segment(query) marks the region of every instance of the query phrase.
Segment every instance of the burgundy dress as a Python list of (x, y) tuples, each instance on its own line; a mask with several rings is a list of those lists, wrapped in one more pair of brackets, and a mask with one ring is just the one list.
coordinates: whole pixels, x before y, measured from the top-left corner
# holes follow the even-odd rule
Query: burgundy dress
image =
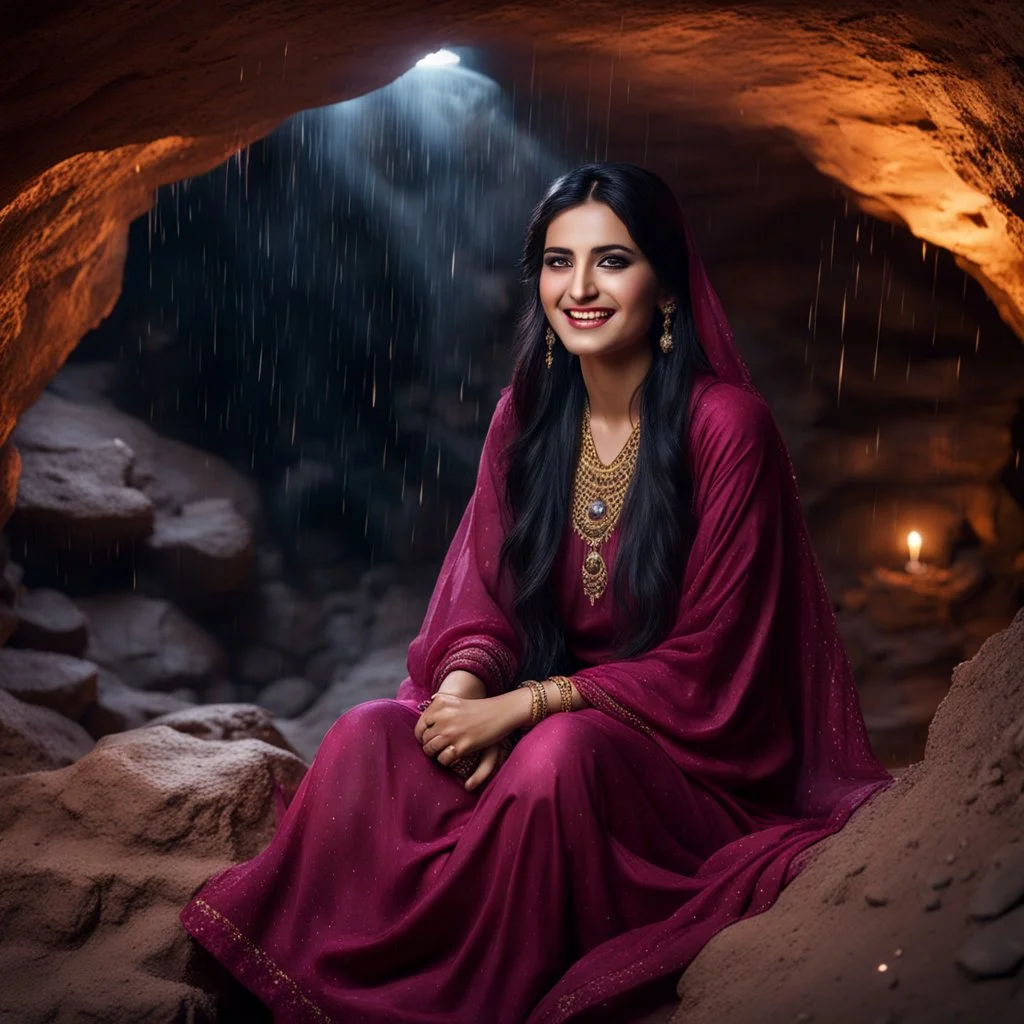
[[(551, 1024), (564, 1021), (627, 1020), (654, 998), (669, 998), (682, 970), (720, 928), (768, 909), (816, 843), (839, 830), (856, 807), (893, 781), (871, 752), (851, 671), (800, 511), (790, 461), (768, 406), (743, 380), (706, 375), (696, 379), (691, 407), (690, 452), (698, 524), (673, 630), (660, 645), (628, 661), (610, 660), (610, 590), (591, 607), (580, 582), (585, 546), (567, 523), (557, 565), (559, 607), (577, 669), (572, 679), (589, 706), (571, 713), (555, 712), (524, 736), (498, 771), (472, 794), (415, 741), (416, 707), (453, 668), (469, 668), (494, 695), (512, 687), (520, 644), (509, 617), (510, 593), (495, 577), (504, 527), (500, 505), (503, 446), (514, 428), (510, 388), (503, 390), (489, 428), (474, 493), (451, 544), (395, 699), (373, 699), (348, 710), (331, 727), (267, 848), (250, 861), (225, 867), (208, 881), (180, 914), (185, 928), (286, 1023)], [(600, 550), (611, 565), (618, 542), (617, 530)]]

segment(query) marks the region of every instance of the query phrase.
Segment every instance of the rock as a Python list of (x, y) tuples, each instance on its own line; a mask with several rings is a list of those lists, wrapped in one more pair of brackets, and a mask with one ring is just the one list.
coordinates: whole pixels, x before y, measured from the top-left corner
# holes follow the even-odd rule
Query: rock
[(932, 876), (929, 881), (929, 887), (934, 890), (939, 890), (947, 888), (951, 883), (953, 879), (952, 874), (946, 871), (939, 871)]
[(121, 412), (109, 403), (81, 403), (68, 400), (50, 392), (44, 392), (37, 401), (21, 415), (16, 432), (21, 451), (70, 452), (109, 445), (113, 439), (120, 439), (134, 453), (129, 484), (145, 495), (158, 514), (174, 515), (187, 503), (210, 498), (227, 498), (255, 530), (262, 524), (262, 504), (255, 484), (219, 457), (159, 435), (141, 420)]
[(307, 709), (317, 697), (319, 692), (312, 682), (302, 677), (286, 677), (271, 684), (259, 692), (256, 702), (274, 715), (285, 718), (295, 717)]
[(375, 601), (381, 598), (390, 587), (398, 583), (400, 576), (400, 572), (398, 566), (392, 563), (379, 563), (366, 571), (360, 579), (360, 586), (367, 595)]
[(319, 595), (325, 596), (342, 588), (350, 587), (357, 584), (363, 570), (363, 562), (354, 560), (352, 555), (346, 555), (345, 560), (331, 564), (306, 566), (303, 573), (304, 582), (311, 591)]
[[(918, 486), (911, 493), (904, 483), (884, 485), (866, 485), (850, 494), (843, 490), (828, 492), (827, 498), (810, 510), (817, 549), (830, 551), (829, 562), (839, 569), (857, 571), (866, 566), (891, 566), (895, 569), (906, 556), (905, 540), (901, 549), (894, 544), (894, 538), (904, 539), (911, 528), (918, 529), (927, 540), (928, 548), (922, 550), (921, 559), (939, 565), (949, 565), (957, 538), (967, 523), (980, 534), (984, 530), (996, 502), (996, 488), (989, 483)], [(898, 599), (872, 596), (870, 607), (873, 617), (887, 628), (894, 622), (906, 623), (905, 628), (932, 625), (935, 619), (926, 617), (932, 606), (922, 599), (914, 603), (907, 594)], [(899, 501), (899, 518), (883, 530), (877, 528), (877, 506)]]
[(309, 598), (288, 584), (277, 581), (272, 581), (259, 586), (253, 625), (253, 639), (261, 645), (273, 648), (301, 659), (309, 655), (323, 644), (321, 630), (323, 615), (318, 602)]
[[(222, 1004), (237, 997), (218, 971), (216, 984), (206, 957), (180, 926), (177, 914), (199, 887), (220, 867), (257, 856), (275, 830), (275, 787), (290, 800), (307, 769), (295, 755), (259, 741), (205, 742), (160, 725), (105, 737), (86, 755), (67, 768), (0, 780), (0, 907), (4, 936), (0, 949), (4, 1011), (12, 1022), (64, 1019), (107, 1021), (255, 1021), (263, 1018)], [(216, 999), (197, 985), (219, 990)]]
[(16, 646), (77, 656), (85, 651), (88, 641), (87, 621), (83, 613), (69, 598), (59, 591), (46, 588), (39, 588), (28, 591), (17, 603), (18, 626), (12, 642)]
[(99, 668), (97, 674), (97, 696), (95, 702), (89, 705), (81, 719), (81, 724), (94, 739), (99, 739), (103, 736), (140, 727), (159, 716), (186, 709), (196, 703), (174, 694), (139, 690), (129, 686), (106, 669)]
[(109, 549), (126, 548), (152, 531), (155, 510), (148, 497), (127, 483), (133, 453), (121, 439), (115, 438), (89, 448), (83, 447), (61, 451), (25, 449), (22, 453), (22, 470), (11, 528), (27, 544), (35, 561), (41, 561), (54, 552), (96, 555)]
[(255, 566), (257, 575), (261, 582), (284, 579), (284, 557), (279, 547), (265, 544), (258, 547), (255, 554)]
[(345, 659), (338, 651), (329, 648), (318, 652), (306, 661), (302, 669), (302, 676), (315, 684), (322, 689), (347, 673), (356, 659)]
[(92, 749), (94, 740), (81, 726), (51, 709), (22, 702), (0, 689), (0, 777), (55, 769), (73, 763)]
[(177, 516), (157, 516), (154, 532), (145, 541), (144, 548), (152, 565), (171, 586), (176, 593), (192, 598), (209, 598), (242, 590), (250, 581), (253, 562), (252, 532), (250, 526), (227, 498), (212, 498), (184, 504)]
[(117, 363), (112, 361), (95, 361), (91, 362), (66, 362), (47, 386), (47, 390), (65, 400), (78, 403), (101, 404), (114, 389), (117, 379), (119, 367)]
[(203, 740), (234, 741), (249, 739), (257, 739), (275, 747), (295, 753), (294, 749), (276, 727), (273, 717), (266, 709), (252, 704), (224, 704), (197, 705), (161, 716), (150, 721), (146, 727), (166, 726)]
[(90, 635), (86, 655), (130, 685), (143, 689), (170, 690), (180, 686), (192, 686), (201, 690), (224, 671), (226, 657), (218, 642), (196, 623), (167, 601), (149, 598), (139, 594), (127, 592), (80, 599), (76, 602), (88, 619)]
[(409, 644), (419, 631), (429, 603), (430, 593), (401, 584), (394, 584), (385, 591), (376, 604), (373, 624), (366, 649), (373, 650), (399, 643)]
[(1011, 843), (1002, 848), (992, 859), (993, 869), (981, 880), (971, 899), (968, 910), (970, 917), (983, 920), (1000, 916), (1024, 898), (1024, 843)]
[(1014, 804), (1018, 798), (1018, 791), (1010, 787), (994, 787), (983, 792), (981, 803), (988, 814), (998, 814)]
[[(995, 757), (1008, 764), (1021, 716), (1021, 695), (1024, 691), (1024, 610), (1020, 610), (1008, 629), (988, 639), (974, 658), (955, 667), (948, 692), (929, 727), (924, 757), (899, 774), (897, 784), (857, 811), (839, 835), (820, 845), (768, 912), (717, 933), (686, 968), (676, 988), (681, 999), (673, 1018), (691, 1024), (761, 1024), (767, 1018), (783, 1021), (798, 1011), (813, 1012), (816, 1019), (846, 1023), (873, 1019), (888, 1008), (892, 993), (875, 974), (875, 964), (888, 961), (887, 940), (879, 931), (878, 914), (886, 917), (885, 933), (905, 952), (899, 962), (899, 990), (919, 1001), (927, 1018), (1016, 1021), (1010, 1009), (1016, 996), (1012, 985), (968, 985), (953, 964), (971, 934), (993, 926), (972, 921), (966, 913), (970, 894), (965, 886), (952, 885), (940, 891), (924, 889), (931, 871), (953, 849), (966, 869), (987, 849), (1000, 850), (1024, 832), (1024, 806), (1019, 802), (990, 816), (977, 802), (965, 806), (961, 795), (974, 786), (978, 771)], [(838, 887), (869, 878), (884, 886), (889, 902), (882, 911), (861, 899), (829, 900)], [(990, 790), (1019, 789), (1022, 772), (1018, 766), (1004, 783)], [(845, 876), (865, 862), (868, 869), (848, 880)], [(787, 951), (784, 963), (764, 950)], [(862, 965), (848, 971), (844, 963)], [(935, 969), (944, 962), (951, 970)], [(1021, 903), (1007, 913), (1019, 913)]]
[(237, 685), (227, 678), (220, 678), (207, 685), (202, 696), (202, 700), (196, 703), (201, 705), (222, 704), (234, 704), (242, 701), (241, 692), (241, 687), (246, 684)]
[(956, 963), (975, 979), (998, 977), (1012, 973), (1024, 959), (1024, 906), (1021, 906), (981, 928), (964, 943), (956, 957)]
[(883, 484), (896, 480), (926, 484), (937, 478), (984, 482), (997, 478), (1007, 460), (1012, 458), (1011, 434), (1005, 425), (982, 422), (969, 417), (936, 414), (926, 419), (910, 417), (890, 420), (885, 431), (885, 442), (876, 449), (874, 431), (839, 430), (820, 427), (814, 430), (802, 454), (801, 470), (818, 487), (834, 487), (857, 482), (878, 482)]
[(10, 605), (0, 601), (0, 647), (4, 646), (14, 634), (18, 626), (19, 619), (17, 614)]
[[(321, 632), (328, 649), (334, 653), (340, 662), (356, 662), (368, 648), (373, 649), (388, 644), (376, 644), (376, 637), (379, 631), (382, 636), (387, 630), (375, 628), (373, 639), (368, 637), (366, 626), (366, 614), (361, 611), (335, 611), (326, 618)], [(384, 608), (383, 614), (387, 614), (392, 609)]]
[(361, 588), (331, 592), (323, 597), (320, 606), (324, 617), (321, 633), (322, 641), (326, 646), (307, 659), (301, 674), (306, 678), (323, 686), (343, 677), (374, 643), (372, 629), (376, 612), (372, 601), (365, 590)]
[(876, 625), (893, 633), (917, 628), (926, 630), (937, 622), (949, 624), (950, 609), (965, 602), (983, 586), (989, 574), (985, 566), (975, 558), (961, 553), (948, 569), (929, 563), (926, 571), (916, 576), (901, 570), (893, 570), (877, 566), (860, 576), (868, 595), (867, 612)]
[(887, 677), (884, 681), (880, 679), (862, 686), (860, 690), (862, 709), (866, 723), (873, 732), (882, 732), (916, 726), (926, 729), (949, 687), (947, 671), (945, 680), (937, 674), (917, 675), (902, 679), (889, 677), (889, 671), (884, 671)]
[(25, 588), (22, 583), (24, 571), (21, 565), (13, 561), (8, 561), (0, 574), (0, 593), (5, 599), (13, 603), (23, 594)]
[(368, 620), (372, 619), (372, 612), (373, 602), (361, 588), (344, 590), (336, 590), (324, 595), (320, 602), (325, 616), (330, 617), (336, 614), (358, 612)]
[(867, 885), (864, 890), (864, 898), (866, 903), (870, 906), (876, 907), (885, 906), (888, 902), (888, 896), (883, 889), (876, 885)]
[(0, 687), (24, 702), (48, 708), (72, 720), (78, 720), (97, 695), (97, 665), (89, 661), (55, 653), (3, 648), (0, 652)]
[(234, 660), (234, 673), (236, 677), (259, 687), (265, 686), (280, 678), (295, 674), (299, 667), (299, 660), (292, 655), (263, 646), (256, 645), (246, 647), (240, 650)]

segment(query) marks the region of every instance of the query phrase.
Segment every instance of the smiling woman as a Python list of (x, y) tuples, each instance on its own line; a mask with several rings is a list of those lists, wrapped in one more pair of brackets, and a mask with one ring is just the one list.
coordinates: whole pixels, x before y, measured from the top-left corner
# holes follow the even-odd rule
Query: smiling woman
[[(485, 441), (474, 492), (451, 543), (395, 699), (367, 700), (343, 714), (331, 727), (268, 847), (257, 858), (218, 871), (180, 913), (184, 927), (273, 1009), (275, 1021), (452, 1024), (635, 1020), (672, 995), (678, 974), (722, 927), (770, 908), (814, 844), (841, 829), (856, 808), (894, 781), (871, 752), (847, 658), (803, 519), (792, 467), (769, 407), (753, 386), (671, 192), (654, 174), (629, 165), (587, 165), (554, 182), (529, 224), (523, 259), (529, 290), (512, 381), (501, 393)], [(469, 777), (455, 768), (477, 754)]]

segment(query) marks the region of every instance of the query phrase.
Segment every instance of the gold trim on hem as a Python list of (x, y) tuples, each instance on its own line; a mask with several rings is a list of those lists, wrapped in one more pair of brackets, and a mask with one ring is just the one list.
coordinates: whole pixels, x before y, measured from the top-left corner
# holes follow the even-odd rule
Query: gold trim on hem
[(299, 985), (291, 976), (284, 972), (264, 950), (249, 940), (234, 923), (201, 898), (197, 897), (193, 902), (200, 910), (228, 929), (233, 939), (241, 944), (254, 956), (261, 966), (268, 970), (278, 982), (286, 985), (323, 1024), (334, 1024), (331, 1018), (318, 1006), (307, 997)]

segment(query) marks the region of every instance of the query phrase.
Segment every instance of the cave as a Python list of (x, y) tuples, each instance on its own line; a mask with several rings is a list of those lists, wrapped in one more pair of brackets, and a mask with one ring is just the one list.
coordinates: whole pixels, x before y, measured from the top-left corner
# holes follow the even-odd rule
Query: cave
[(722, 931), (680, 976), (675, 999), (646, 1021), (1018, 1021), (1022, 1003), (1024, 722), (1024, 145), (1024, 18), (1012, 4), (861, 4), (534, 4), (356, 13), (313, 1), (180, 10), (174, 4), (22, 12), (7, 20), (0, 74), (0, 715), (5, 741), (0, 777), (5, 975), (22, 979), (0, 996), (10, 1020), (261, 1019), (237, 984), (196, 955), (174, 914), (216, 864), (250, 858), (273, 834), (275, 786), (295, 790), (331, 722), (356, 703), (394, 693), (448, 542), (470, 494), (488, 415), (509, 372), (521, 227), (555, 174), (589, 160), (629, 160), (655, 169), (679, 194), (748, 365), (786, 438), (818, 557), (853, 669), (873, 746), (898, 781), (818, 851), (770, 910)]

